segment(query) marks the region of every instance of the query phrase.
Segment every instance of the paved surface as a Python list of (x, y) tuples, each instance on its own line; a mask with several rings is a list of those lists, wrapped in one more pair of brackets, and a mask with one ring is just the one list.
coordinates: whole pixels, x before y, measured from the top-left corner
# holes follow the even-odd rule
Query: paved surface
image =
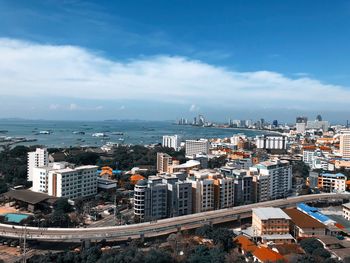
[[(77, 228), (48, 228), (26, 227), (27, 239), (43, 240), (48, 241), (63, 241), (78, 242), (83, 239), (100, 240), (104, 239), (109, 240), (118, 240), (122, 241), (136, 238), (140, 238), (140, 236), (149, 237), (161, 236), (182, 230), (194, 229), (208, 223), (215, 224), (237, 220), (239, 218), (251, 217), (251, 212), (252, 208), (271, 206), (278, 207), (284, 207), (293, 206), (300, 202), (305, 202), (325, 200), (329, 200), (350, 199), (350, 193), (340, 194), (322, 194), (293, 197), (248, 205), (218, 210), (171, 218), (150, 222), (137, 224), (107, 227)], [(4, 224), (0, 224), (0, 236), (14, 238), (24, 237), (24, 227), (15, 226)]]

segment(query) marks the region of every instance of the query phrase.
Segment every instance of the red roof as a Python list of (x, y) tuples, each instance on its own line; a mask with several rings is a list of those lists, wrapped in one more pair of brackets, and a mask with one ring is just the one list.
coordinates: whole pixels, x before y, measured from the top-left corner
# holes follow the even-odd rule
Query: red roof
[(235, 238), (235, 242), (239, 244), (242, 250), (244, 250), (244, 252), (252, 252), (256, 250), (258, 248), (251, 240), (244, 236), (241, 235)]
[(281, 260), (285, 260), (283, 256), (280, 253), (276, 252), (269, 248), (263, 247), (258, 247), (252, 254), (262, 262), (275, 262)]

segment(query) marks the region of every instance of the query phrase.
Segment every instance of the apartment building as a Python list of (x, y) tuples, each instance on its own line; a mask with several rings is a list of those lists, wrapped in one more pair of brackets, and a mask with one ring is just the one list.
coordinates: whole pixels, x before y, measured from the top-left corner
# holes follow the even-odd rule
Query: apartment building
[(302, 150), (303, 155), (302, 159), (305, 164), (307, 164), (312, 170), (313, 164), (314, 156), (316, 148), (317, 147), (313, 145), (311, 146), (304, 146)]
[[(148, 186), (147, 180), (145, 179), (141, 180), (140, 180), (135, 184), (134, 191), (134, 214), (137, 219), (141, 221), (144, 221), (145, 217), (146, 203), (146, 194)], [(147, 201), (149, 201), (149, 197), (147, 197)]]
[(198, 154), (208, 154), (209, 152), (209, 141), (206, 139), (201, 139), (199, 140), (186, 140), (185, 142), (185, 146), (186, 156), (192, 156)]
[(179, 148), (179, 143), (178, 136), (176, 135), (171, 136), (169, 135), (164, 135), (163, 138), (162, 142), (162, 146), (165, 147), (173, 148), (174, 150), (178, 150)]
[(232, 178), (216, 178), (218, 179), (214, 179), (214, 209), (220, 209), (232, 207), (234, 206), (234, 190), (235, 186), (234, 179)]
[(226, 177), (233, 178), (234, 182), (234, 206), (249, 204), (255, 201), (254, 196), (254, 194), (253, 189), (254, 191), (253, 182), (253, 177), (249, 172), (248, 170), (242, 169), (235, 169), (231, 167), (224, 167), (220, 168), (220, 170)]
[(46, 148), (35, 148), (37, 149), (33, 152), (28, 152), (27, 169), (27, 177), (28, 181), (33, 181), (33, 176), (34, 168), (43, 167), (44, 167), (48, 166), (49, 162), (49, 157), (48, 152)]
[(295, 239), (289, 234), (290, 228), (290, 222), (291, 218), (280, 208), (266, 207), (260, 208), (252, 208), (252, 226), (255, 236), (261, 237), (262, 242), (269, 242), (271, 241), (275, 243), (290, 243)]
[(202, 212), (214, 210), (215, 199), (214, 188), (214, 176), (219, 173), (213, 173), (209, 170), (200, 170), (198, 171), (194, 171), (192, 176), (188, 177), (188, 181), (192, 183), (193, 213), (197, 213)]
[(180, 180), (181, 175), (180, 173), (178, 178), (176, 174), (170, 175), (151, 176), (147, 179), (138, 181), (135, 186), (134, 191), (134, 215), (142, 221), (150, 221), (168, 217), (172, 217), (191, 214), (192, 212), (192, 183)]
[(350, 159), (350, 130), (342, 130), (340, 136), (340, 143), (339, 148), (341, 156), (346, 159)]
[(256, 143), (257, 149), (264, 149), (270, 151), (285, 151), (287, 148), (287, 137), (282, 135), (263, 135), (259, 136), (256, 136)]
[(168, 189), (167, 210), (167, 217), (174, 217), (183, 215), (187, 215), (192, 213), (192, 182), (182, 181), (175, 175), (169, 176), (163, 176), (163, 183), (167, 184)]
[(39, 167), (35, 167), (33, 170), (32, 191), (37, 192), (49, 193), (48, 192), (49, 184), (48, 180), (49, 176), (49, 172), (51, 171), (63, 169), (68, 166), (68, 163), (64, 162), (54, 162), (56, 163), (51, 163), (46, 166)]
[(343, 204), (342, 207), (343, 212), (343, 216), (345, 219), (350, 221), (350, 203), (345, 203), (347, 204)]
[(170, 167), (172, 164), (173, 163), (172, 158), (171, 156), (165, 153), (162, 153), (158, 152), (157, 155), (157, 171), (161, 173), (165, 173), (169, 172)]
[(33, 185), (32, 190), (36, 192), (42, 192), (52, 196), (73, 199), (83, 197), (88, 197), (97, 194), (97, 166), (92, 165), (88, 165), (76, 167), (74, 165), (64, 162), (56, 163), (51, 164), (46, 167), (42, 167), (34, 168), (33, 173)]
[(256, 201), (258, 202), (276, 199), (283, 198), (287, 196), (292, 187), (292, 167), (288, 161), (282, 160), (274, 160), (270, 161), (262, 162), (250, 168), (251, 174), (254, 174), (253, 183), (254, 181), (255, 187)]
[(97, 171), (98, 167), (94, 165), (86, 165), (74, 168), (66, 167), (62, 169), (49, 171), (48, 180), (48, 194), (57, 197), (63, 197), (71, 199), (81, 198), (93, 196), (97, 194)]
[(334, 174), (327, 173), (323, 173), (318, 176), (318, 188), (325, 192), (345, 192), (346, 190), (346, 182), (347, 178), (344, 174), (340, 173)]

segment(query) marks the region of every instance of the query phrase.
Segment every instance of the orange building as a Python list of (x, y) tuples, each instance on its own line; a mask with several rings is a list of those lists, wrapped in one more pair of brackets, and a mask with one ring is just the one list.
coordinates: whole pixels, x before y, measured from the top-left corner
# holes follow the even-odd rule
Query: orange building
[(134, 185), (140, 180), (142, 180), (146, 178), (138, 174), (135, 174), (131, 176), (130, 179), (131, 184)]
[(100, 176), (103, 177), (110, 179), (114, 178), (113, 177), (113, 169), (111, 167), (105, 166), (103, 167), (102, 167), (101, 171)]

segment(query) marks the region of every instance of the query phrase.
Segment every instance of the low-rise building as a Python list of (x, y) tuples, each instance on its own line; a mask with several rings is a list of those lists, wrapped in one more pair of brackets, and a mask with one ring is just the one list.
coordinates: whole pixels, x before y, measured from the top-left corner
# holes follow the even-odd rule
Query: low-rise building
[(347, 179), (345, 175), (341, 173), (333, 174), (327, 173), (323, 173), (318, 176), (318, 188), (326, 192), (342, 192), (346, 191), (346, 181)]
[(280, 208), (266, 207), (260, 208), (252, 208), (252, 225), (254, 233), (257, 237), (261, 237), (262, 242), (267, 242), (271, 241), (275, 243), (290, 243), (295, 239), (291, 236), (289, 232), (290, 228), (290, 222), (291, 218)]
[(74, 165), (63, 162), (59, 163), (53, 163), (45, 167), (33, 168), (33, 184), (32, 191), (38, 192), (42, 192), (55, 197), (63, 197), (73, 199), (81, 197), (85, 197), (92, 196), (97, 194), (97, 166), (92, 165), (88, 165), (76, 167)]
[(284, 212), (291, 218), (290, 231), (291, 232), (293, 233), (295, 238), (319, 237), (326, 235), (326, 226), (315, 219), (302, 212), (295, 208), (291, 208), (289, 209), (284, 209)]
[(350, 221), (350, 203), (347, 203), (342, 205), (343, 217), (348, 220)]

